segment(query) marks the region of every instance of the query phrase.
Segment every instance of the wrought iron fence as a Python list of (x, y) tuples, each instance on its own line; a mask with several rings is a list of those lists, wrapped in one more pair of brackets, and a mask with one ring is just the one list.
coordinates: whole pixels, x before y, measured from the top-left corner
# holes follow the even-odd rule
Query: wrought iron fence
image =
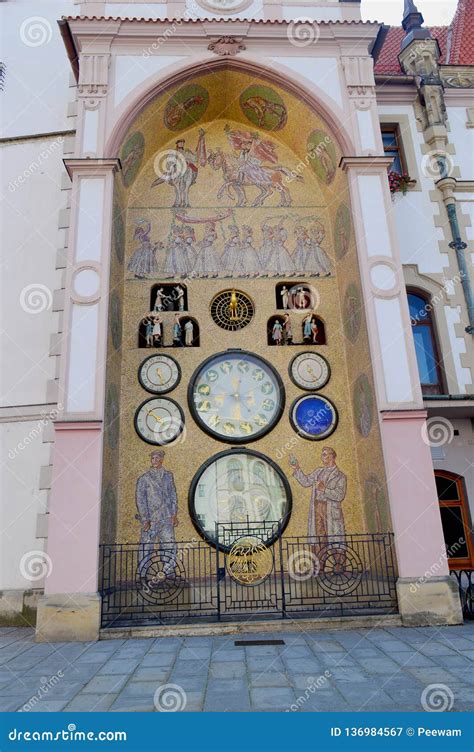
[(459, 589), (461, 604), (464, 618), (470, 620), (474, 619), (474, 570), (470, 569), (464, 569), (462, 570), (452, 570), (450, 574), (456, 578)]
[(397, 608), (392, 534), (362, 534), (342, 536), (290, 537), (279, 534), (278, 523), (252, 523), (218, 525), (215, 548), (200, 540), (167, 544), (106, 544), (101, 546), (101, 563), (102, 627), (117, 627), (187, 622), (197, 619), (208, 621), (309, 616), (342, 616), (393, 613)]

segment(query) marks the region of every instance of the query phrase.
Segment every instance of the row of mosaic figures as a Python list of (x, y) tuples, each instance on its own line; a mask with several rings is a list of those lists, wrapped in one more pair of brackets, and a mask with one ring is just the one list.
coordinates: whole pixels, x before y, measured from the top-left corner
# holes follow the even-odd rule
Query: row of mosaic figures
[(295, 275), (329, 277), (332, 273), (331, 261), (321, 245), (325, 237), (325, 230), (321, 222), (315, 220), (310, 225), (296, 224), (294, 229), (295, 247), (292, 253), (287, 246), (289, 234), (282, 220), (271, 226), (266, 221), (261, 225), (262, 243), (259, 249), (255, 248), (253, 230), (249, 225), (243, 225), (242, 230), (235, 224), (230, 224), (222, 253), (216, 247), (218, 236), (215, 222), (206, 223), (203, 239), (197, 242), (194, 226), (173, 224), (167, 246), (161, 241), (154, 243), (150, 240), (151, 224), (148, 220), (138, 218), (133, 238), (139, 243), (126, 268), (138, 278), (155, 277), (241, 277)]

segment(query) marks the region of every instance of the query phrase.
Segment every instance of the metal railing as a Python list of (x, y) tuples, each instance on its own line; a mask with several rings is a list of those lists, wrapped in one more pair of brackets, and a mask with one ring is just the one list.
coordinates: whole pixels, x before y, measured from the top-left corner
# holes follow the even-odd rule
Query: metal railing
[(461, 570), (451, 570), (450, 574), (455, 577), (458, 585), (462, 609), (464, 618), (470, 620), (474, 619), (474, 570), (470, 569), (463, 569)]
[[(167, 544), (105, 544), (100, 547), (100, 587), (102, 599), (102, 627), (118, 627), (187, 622), (197, 619), (210, 622), (223, 620), (317, 616), (348, 616), (360, 614), (384, 614), (397, 612), (396, 583), (392, 534), (357, 534), (344, 536), (288, 537), (274, 529), (275, 523), (269, 523), (272, 529), (246, 523), (220, 529), (215, 548), (200, 540)], [(272, 545), (266, 543), (271, 537)]]

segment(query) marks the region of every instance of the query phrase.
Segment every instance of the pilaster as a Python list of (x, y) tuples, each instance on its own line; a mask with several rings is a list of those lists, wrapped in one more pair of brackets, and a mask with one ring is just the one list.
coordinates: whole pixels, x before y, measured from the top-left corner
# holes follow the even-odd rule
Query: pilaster
[[(348, 176), (352, 202), (359, 262), (380, 419), (380, 427), (400, 578), (399, 587), (399, 609), (405, 624), (459, 623), (461, 616), (459, 601), (453, 597), (447, 564), (443, 554), (445, 549), (429, 443), (424, 437), (426, 415), (424, 411), (401, 263), (396, 238), (386, 171), (390, 160), (384, 157), (343, 157), (341, 164)], [(433, 599), (433, 588), (423, 579), (434, 565), (440, 579), (436, 592), (441, 599)]]
[(55, 438), (51, 484), (48, 553), (52, 566), (45, 583), (45, 594), (38, 607), (37, 640), (95, 639), (99, 629), (98, 558), (106, 354), (106, 342), (113, 189), (113, 175), (119, 164), (117, 159), (67, 159), (65, 165), (72, 182), (69, 256), (65, 270), (64, 311), (58, 391), (58, 401), (61, 407), (55, 426)]

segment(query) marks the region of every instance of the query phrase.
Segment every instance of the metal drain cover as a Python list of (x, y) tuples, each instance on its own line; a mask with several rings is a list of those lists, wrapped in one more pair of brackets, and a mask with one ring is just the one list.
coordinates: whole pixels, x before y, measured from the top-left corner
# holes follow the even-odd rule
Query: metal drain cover
[(234, 641), (234, 646), (264, 646), (281, 645), (285, 645), (284, 640), (278, 639), (273, 640), (244, 640)]

